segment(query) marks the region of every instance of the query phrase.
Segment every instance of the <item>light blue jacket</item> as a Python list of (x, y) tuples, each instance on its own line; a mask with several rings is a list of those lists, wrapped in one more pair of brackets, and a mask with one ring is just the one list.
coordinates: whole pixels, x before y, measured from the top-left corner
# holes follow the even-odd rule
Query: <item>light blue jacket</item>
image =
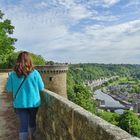
[[(40, 90), (41, 92), (44, 88), (44, 84), (40, 75), (38, 71), (37, 70), (33, 70), (28, 76), (25, 80), (20, 89), (17, 95), (15, 100), (13, 102), (14, 107), (17, 108), (28, 108), (39, 107), (41, 103), (40, 94)], [(15, 97), (15, 95), (18, 89), (24, 78), (24, 76), (21, 76), (20, 79), (14, 71), (12, 71), (9, 76), (8, 81), (7, 79), (6, 89), (8, 93), (10, 93), (9, 92), (13, 94), (13, 97)]]

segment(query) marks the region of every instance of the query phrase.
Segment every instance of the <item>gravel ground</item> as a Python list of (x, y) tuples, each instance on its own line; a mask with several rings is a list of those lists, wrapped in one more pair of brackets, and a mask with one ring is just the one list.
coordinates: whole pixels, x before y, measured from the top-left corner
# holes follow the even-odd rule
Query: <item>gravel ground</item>
[(10, 102), (6, 95), (5, 91), (4, 93), (3, 90), (5, 88), (3, 88), (7, 77), (6, 76), (5, 74), (0, 74), (0, 140), (18, 140), (18, 124), (17, 120), (16, 115), (11, 105), (10, 106)]

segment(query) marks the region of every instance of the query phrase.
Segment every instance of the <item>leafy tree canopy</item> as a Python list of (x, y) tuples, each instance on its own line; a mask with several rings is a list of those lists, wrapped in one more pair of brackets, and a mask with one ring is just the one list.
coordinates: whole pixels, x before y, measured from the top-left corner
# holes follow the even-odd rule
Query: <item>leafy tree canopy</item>
[(115, 125), (118, 125), (118, 122), (119, 114), (110, 112), (102, 111), (104, 112), (99, 112), (96, 114), (105, 120)]
[[(21, 52), (14, 52), (8, 57), (7, 62), (7, 64), (6, 62), (4, 66), (3, 64), (3, 68), (11, 68), (15, 65), (17, 57), (19, 56), (17, 55)], [(32, 58), (33, 64), (36, 65), (45, 65), (45, 61), (46, 62), (44, 58), (40, 55), (35, 55), (37, 54), (30, 53)]]
[(140, 137), (140, 121), (137, 115), (131, 111), (126, 111), (124, 114), (120, 115), (119, 120), (118, 126), (130, 133), (130, 134)]
[(14, 45), (14, 43), (18, 40), (16, 39), (11, 37), (11, 34), (12, 36), (14, 30), (14, 26), (11, 25), (11, 21), (8, 19), (3, 19), (4, 14), (3, 14), (1, 10), (0, 11), (0, 64), (2, 64), (6, 63), (8, 58), (11, 56), (14, 51), (14, 49), (15, 49), (13, 45)]
[(38, 55), (31, 53), (32, 58), (34, 66), (35, 65), (45, 65), (46, 62), (44, 58), (40, 55)]

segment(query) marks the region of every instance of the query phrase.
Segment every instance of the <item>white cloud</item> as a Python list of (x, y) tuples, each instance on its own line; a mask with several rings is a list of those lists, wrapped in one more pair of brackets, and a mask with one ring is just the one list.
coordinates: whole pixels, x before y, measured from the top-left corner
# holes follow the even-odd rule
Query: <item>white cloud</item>
[(119, 2), (121, 0), (103, 0), (103, 1), (107, 7), (111, 6)]
[(48, 3), (43, 1), (42, 2), (35, 4), (35, 6), (34, 7), (38, 9), (47, 8), (48, 7)]
[(88, 2), (89, 7), (91, 5), (92, 5), (96, 7), (96, 6), (99, 7), (97, 6), (101, 7), (104, 7), (109, 8), (114, 5), (120, 2), (120, 0), (91, 0), (89, 1)]
[(90, 17), (92, 14), (89, 10), (85, 9), (87, 8), (81, 5), (76, 5), (72, 7), (71, 8), (69, 11), (70, 16), (74, 19), (79, 20), (81, 19)]
[[(134, 20), (123, 23), (118, 24), (116, 21), (119, 21), (120, 17), (115, 15), (112, 15), (111, 12), (105, 11), (103, 14), (93, 8), (87, 7), (88, 4), (81, 4), (83, 3), (76, 4), (74, 0), (54, 0), (51, 2), (41, 1), (38, 3), (34, 3), (33, 6), (36, 9), (31, 9), (28, 7), (24, 7), (24, 2), (22, 0), (22, 5), (16, 5), (8, 6), (8, 8), (2, 8), (6, 14), (12, 21), (15, 26), (14, 36), (18, 38), (18, 42), (16, 44), (16, 48), (19, 50), (26, 50), (31, 51), (35, 53), (42, 54), (48, 60), (75, 62), (103, 62), (108, 63), (115, 62), (113, 63), (129, 62), (134, 63), (139, 62), (134, 57), (140, 51), (139, 47), (140, 41), (139, 37), (140, 35), (140, 20)], [(71, 30), (71, 27), (76, 24), (81, 25), (80, 21), (88, 18), (97, 21), (92, 23), (93, 24), (82, 25), (82, 31)], [(119, 2), (119, 0), (102, 0), (100, 2), (109, 7)], [(104, 24), (103, 20), (104, 21), (109, 23), (115, 21), (113, 26), (113, 24)], [(98, 0), (94, 0), (94, 3), (99, 4)], [(57, 6), (51, 7), (52, 3)], [(103, 23), (102, 24), (98, 24), (99, 21)], [(80, 30), (79, 26), (76, 28)]]
[(126, 36), (139, 31), (140, 29), (140, 20), (136, 20), (134, 21), (133, 21), (117, 25), (112, 26), (108, 26), (108, 27), (98, 25), (92, 26), (87, 27), (86, 33), (93, 36), (96, 40), (96, 38), (99, 39), (101, 38), (102, 40), (106, 39), (104, 40), (114, 41), (123, 39), (121, 37), (121, 36), (125, 37)]
[(79, 4), (75, 4), (77, 3), (73, 0), (58, 0), (59, 2), (59, 4), (63, 5), (65, 9), (66, 7), (68, 14), (69, 18), (73, 18), (71, 19), (76, 21), (79, 20), (80, 20), (84, 18), (87, 18), (91, 16), (92, 15), (91, 11), (88, 10), (85, 5)]
[(75, 4), (74, 0), (58, 0), (59, 4), (60, 4), (69, 9), (70, 7), (75, 5)]
[[(140, 51), (139, 47), (140, 41), (139, 37), (140, 35), (140, 20), (137, 20), (129, 22), (123, 24), (107, 27), (99, 25), (92, 26), (87, 28), (86, 32), (87, 34), (87, 36), (91, 37), (92, 42), (90, 42), (90, 47), (88, 48), (88, 52), (96, 52), (96, 56), (98, 56), (98, 55), (104, 59), (101, 60), (108, 62), (114, 61), (112, 62), (115, 63), (121, 63), (119, 62), (126, 63), (139, 63), (139, 61), (135, 59), (134, 60), (131, 60), (135, 55), (136, 54)], [(95, 58), (95, 59), (99, 59), (99, 57)]]
[(95, 20), (102, 21), (109, 21), (107, 22), (111, 21), (115, 21), (119, 19), (119, 16), (107, 15), (95, 15), (90, 18)]
[(130, 1), (122, 8), (127, 8), (131, 7), (139, 9), (140, 1), (138, 0), (132, 0), (134, 1)]

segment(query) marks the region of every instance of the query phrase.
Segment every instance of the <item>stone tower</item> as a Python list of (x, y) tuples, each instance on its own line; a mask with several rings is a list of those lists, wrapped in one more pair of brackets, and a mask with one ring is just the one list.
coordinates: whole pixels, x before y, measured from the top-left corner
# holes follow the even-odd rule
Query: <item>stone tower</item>
[(68, 70), (68, 65), (47, 65), (45, 66), (36, 66), (36, 67), (39, 71), (41, 75), (45, 85), (45, 88), (58, 94), (62, 96), (67, 98), (67, 94), (66, 81), (66, 74)]

